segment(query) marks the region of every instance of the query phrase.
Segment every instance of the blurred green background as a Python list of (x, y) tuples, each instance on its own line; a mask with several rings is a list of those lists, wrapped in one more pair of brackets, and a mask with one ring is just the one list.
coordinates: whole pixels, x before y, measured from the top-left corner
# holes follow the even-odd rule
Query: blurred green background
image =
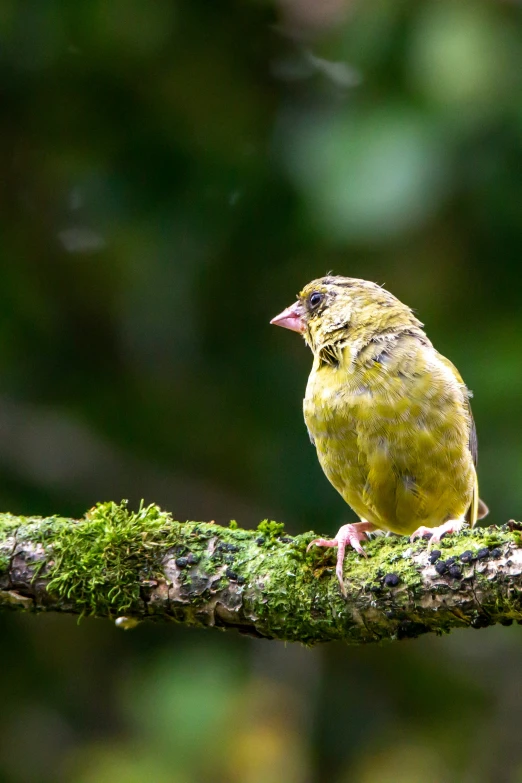
[[(312, 358), (300, 339), (267, 325), (307, 281), (328, 272), (374, 279), (417, 310), (436, 346), (456, 363), (475, 395), (473, 406), (479, 435), (481, 492), (497, 523), (521, 514), (522, 428), (522, 49), (520, 4), (513, 2), (382, 0), (177, 0), (1, 1), (0, 16), (0, 508), (16, 513), (80, 515), (97, 500), (155, 501), (178, 517), (254, 525), (265, 516), (284, 521), (291, 533), (311, 529), (329, 535), (353, 515), (322, 475), (302, 422), (301, 401)], [(125, 634), (106, 621), (1, 614), (0, 780), (9, 783), (317, 783), (522, 782), (521, 627), (474, 630), (377, 648), (354, 649), (333, 645), (312, 650), (213, 632), (147, 625)]]

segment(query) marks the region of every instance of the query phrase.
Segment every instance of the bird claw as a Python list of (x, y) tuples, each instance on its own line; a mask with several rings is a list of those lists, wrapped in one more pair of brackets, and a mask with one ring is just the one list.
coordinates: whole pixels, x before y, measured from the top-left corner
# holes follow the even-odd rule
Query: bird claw
[(354, 549), (361, 555), (367, 558), (367, 555), (359, 542), (367, 539), (366, 533), (373, 529), (373, 525), (365, 521), (358, 523), (342, 525), (334, 539), (316, 539), (309, 543), (307, 547), (307, 552), (314, 545), (328, 547), (337, 547), (338, 549), (336, 568), (336, 573), (340, 586), (342, 594), (346, 597), (346, 590), (343, 579), (343, 567), (345, 554), (345, 550), (347, 545)]
[(306, 548), (306, 552), (308, 552), (312, 546), (334, 547), (337, 546), (337, 539), (327, 539), (319, 538), (311, 541)]
[(438, 543), (445, 534), (456, 533), (460, 532), (466, 525), (465, 521), (461, 519), (457, 519), (453, 520), (450, 520), (438, 526), (431, 528), (421, 525), (410, 537), (410, 542), (413, 543), (416, 538), (422, 537), (427, 534), (432, 534), (428, 544), (428, 551), (430, 551), (434, 543)]

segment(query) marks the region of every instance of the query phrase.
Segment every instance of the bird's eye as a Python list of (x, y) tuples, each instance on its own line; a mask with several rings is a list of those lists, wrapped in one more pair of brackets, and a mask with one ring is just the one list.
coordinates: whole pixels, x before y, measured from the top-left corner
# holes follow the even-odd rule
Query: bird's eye
[(323, 300), (324, 296), (322, 293), (318, 292), (314, 292), (310, 295), (309, 300), (310, 306), (314, 309), (318, 307)]

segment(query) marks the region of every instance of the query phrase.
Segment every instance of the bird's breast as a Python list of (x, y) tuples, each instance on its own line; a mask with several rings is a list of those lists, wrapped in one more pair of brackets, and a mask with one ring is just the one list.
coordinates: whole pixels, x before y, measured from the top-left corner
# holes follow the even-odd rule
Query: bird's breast
[(372, 400), (372, 392), (368, 384), (356, 376), (339, 367), (322, 366), (318, 368), (314, 367), (309, 377), (303, 405), (305, 422), (312, 437), (316, 440), (323, 438), (340, 439), (345, 440), (353, 430), (353, 422), (367, 416), (371, 410)]

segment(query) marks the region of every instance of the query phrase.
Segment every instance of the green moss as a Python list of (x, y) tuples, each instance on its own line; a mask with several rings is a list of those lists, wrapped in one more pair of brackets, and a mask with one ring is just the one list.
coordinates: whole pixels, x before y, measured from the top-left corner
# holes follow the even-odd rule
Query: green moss
[(513, 539), (516, 544), (518, 548), (522, 547), (522, 535), (521, 531), (517, 530), (514, 530), (512, 534)]
[[(379, 537), (363, 544), (367, 558), (360, 557), (355, 551), (348, 551), (345, 560), (345, 581), (349, 588), (350, 584), (368, 586), (374, 584), (381, 584), (384, 577), (389, 574), (396, 574), (401, 584), (413, 589), (421, 584), (420, 569), (413, 561), (410, 554), (403, 556), (409, 550), (413, 551), (413, 547), (404, 548), (404, 540), (398, 537)], [(317, 563), (318, 552), (323, 553), (318, 557), (327, 558), (333, 570), (336, 557), (336, 550), (318, 550), (314, 548), (309, 552)]]
[(514, 543), (518, 546), (520, 545), (517, 535), (517, 531), (511, 532), (506, 527), (495, 526), (491, 526), (487, 528), (475, 528), (472, 530), (466, 530), (461, 533), (445, 536), (436, 548), (445, 549), (442, 556), (444, 560), (452, 556), (459, 557), (464, 551), (469, 550), (473, 552), (486, 547), (490, 548), (501, 547), (506, 544), (510, 543)]
[(258, 531), (269, 538), (274, 538), (284, 533), (284, 523), (279, 523), (265, 519), (261, 522), (259, 524), (257, 528)]
[(129, 511), (125, 501), (118, 505), (112, 502), (99, 504), (89, 511), (83, 520), (73, 523), (69, 520), (55, 521), (53, 526), (52, 559), (50, 563), (48, 590), (70, 601), (83, 613), (107, 612), (111, 614), (123, 612), (138, 604), (140, 587), (137, 572), (139, 567), (147, 576), (147, 568), (154, 568), (155, 552), (159, 535), (166, 527), (180, 524), (172, 522), (170, 516), (154, 505), (140, 507), (136, 512)]
[(0, 575), (7, 572), (9, 568), (10, 562), (10, 558), (6, 555), (2, 553), (0, 555)]
[(15, 516), (9, 513), (0, 513), (0, 536), (4, 537), (10, 534), (15, 532), (18, 527), (20, 527), (21, 523), (25, 522), (25, 518), (21, 517)]
[[(98, 504), (79, 521), (58, 519), (40, 520), (39, 533), (42, 543), (49, 544), (48, 589), (72, 604), (75, 611), (90, 614), (120, 614), (142, 609), (140, 593), (142, 582), (163, 576), (162, 560), (169, 551), (176, 558), (185, 558), (192, 554), (190, 567), (180, 569), (179, 578), (191, 601), (191, 609), (195, 609), (209, 597), (198, 593), (198, 570), (211, 577), (218, 569), (232, 561), (240, 547), (236, 545), (250, 539), (254, 547), (255, 532), (222, 527), (212, 523), (177, 522), (155, 505), (142, 506), (134, 513), (124, 500), (120, 505), (112, 502)], [(210, 538), (219, 539), (217, 544), (209, 550), (208, 542)]]

